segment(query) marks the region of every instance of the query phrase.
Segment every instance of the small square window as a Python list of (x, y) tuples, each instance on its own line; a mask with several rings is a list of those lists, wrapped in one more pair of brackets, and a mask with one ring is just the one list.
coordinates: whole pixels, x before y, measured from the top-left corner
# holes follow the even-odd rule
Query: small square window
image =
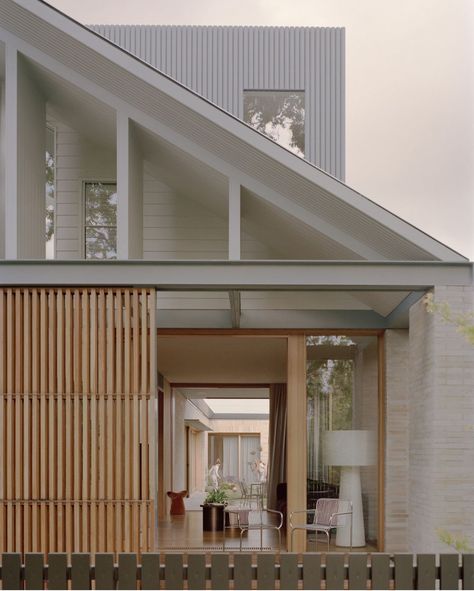
[(304, 130), (305, 114), (305, 102), (304, 91), (244, 91), (244, 121), (259, 131), (299, 156), (304, 157), (305, 149), (305, 134)]

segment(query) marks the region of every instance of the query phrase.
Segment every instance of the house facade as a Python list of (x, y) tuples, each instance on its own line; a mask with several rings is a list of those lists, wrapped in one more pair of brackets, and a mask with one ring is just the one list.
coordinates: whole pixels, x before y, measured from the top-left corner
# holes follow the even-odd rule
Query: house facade
[[(423, 296), (429, 292), (461, 316), (474, 310), (473, 265), (466, 258), (362, 196), (344, 183), (344, 31), (339, 29), (224, 27), (84, 27), (41, 1), (3, 0), (0, 6), (1, 149), (0, 248), (0, 551), (148, 551), (160, 547), (159, 519), (167, 513), (166, 490), (177, 490), (190, 475), (184, 433), (202, 419), (184, 413), (195, 389), (264, 389), (270, 399), (269, 487), (286, 481), (288, 512), (307, 507), (323, 488), (337, 495), (347, 468), (357, 473), (361, 488), (361, 519), (369, 547), (394, 551), (430, 552), (442, 549), (437, 528), (474, 536), (471, 507), (473, 494), (474, 350), (453, 327), (427, 311)], [(329, 433), (351, 435), (354, 454), (349, 458), (329, 453)], [(362, 454), (361, 436), (371, 442)], [(295, 549), (305, 548), (302, 534)]]

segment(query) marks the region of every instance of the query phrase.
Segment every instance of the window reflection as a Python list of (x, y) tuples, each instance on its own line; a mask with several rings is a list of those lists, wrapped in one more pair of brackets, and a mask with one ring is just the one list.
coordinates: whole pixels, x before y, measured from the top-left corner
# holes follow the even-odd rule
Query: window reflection
[(85, 259), (113, 259), (117, 258), (117, 196), (115, 183), (85, 183)]
[(304, 120), (305, 116), (304, 92), (290, 91), (244, 91), (244, 121), (259, 131), (299, 156), (304, 157), (305, 147)]
[[(307, 338), (307, 491), (308, 509), (313, 509), (319, 498), (343, 498), (352, 502), (354, 506), (354, 547), (368, 547), (375, 550), (377, 545), (378, 510), (377, 467), (378, 383), (378, 345), (376, 336), (312, 336)], [(344, 534), (338, 530), (334, 543), (341, 546), (346, 546)]]

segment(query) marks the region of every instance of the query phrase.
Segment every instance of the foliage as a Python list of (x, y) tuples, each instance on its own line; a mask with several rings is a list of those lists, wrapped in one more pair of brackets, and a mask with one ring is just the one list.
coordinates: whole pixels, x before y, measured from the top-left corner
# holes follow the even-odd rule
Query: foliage
[[(55, 165), (54, 156), (47, 151), (46, 150), (45, 165), (46, 165), (45, 172), (46, 191), (47, 201), (54, 201), (55, 195), (54, 172)], [(51, 240), (54, 234), (54, 204), (48, 203), (46, 209), (46, 241)]]
[(104, 183), (86, 183), (86, 202), (85, 215), (86, 237), (86, 258), (91, 259), (111, 259), (116, 258), (116, 235), (117, 213), (117, 204), (116, 183)]
[(457, 331), (464, 336), (469, 343), (474, 345), (474, 314), (457, 314), (453, 313), (448, 303), (444, 302), (435, 302), (434, 298), (432, 293), (425, 295), (425, 305), (428, 312), (439, 315), (444, 322), (455, 325)]
[(244, 99), (245, 120), (253, 127), (273, 140), (286, 145), (298, 155), (303, 156), (305, 139), (304, 132), (304, 122), (305, 110), (303, 93), (287, 92), (269, 92), (246, 93)]
[(207, 495), (204, 500), (204, 504), (224, 504), (227, 500), (228, 496), (227, 492), (222, 486), (217, 489), (211, 490)]
[(454, 548), (458, 552), (474, 552), (474, 548), (469, 544), (467, 537), (463, 536), (459, 536), (457, 537), (447, 531), (443, 529), (437, 529), (437, 533), (440, 540), (444, 543)]

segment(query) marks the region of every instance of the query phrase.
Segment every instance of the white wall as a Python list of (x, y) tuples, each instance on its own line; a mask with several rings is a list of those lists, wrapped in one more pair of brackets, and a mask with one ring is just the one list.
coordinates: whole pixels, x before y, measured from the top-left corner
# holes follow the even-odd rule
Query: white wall
[(0, 259), (5, 258), (5, 242), (4, 238), (5, 234), (5, 160), (6, 156), (5, 135), (5, 85), (3, 77), (4, 73), (2, 70), (1, 74), (0, 85)]
[(90, 143), (81, 134), (64, 123), (50, 117), (49, 122), (56, 130), (56, 225), (55, 229), (56, 253), (56, 259), (83, 259), (84, 247), (84, 235), (83, 226), (84, 220), (83, 181), (92, 181), (96, 180), (109, 181), (116, 181), (116, 170), (115, 153)]
[[(129, 133), (129, 231), (129, 259), (141, 259), (143, 256), (143, 160), (136, 134), (134, 126), (130, 124)], [(119, 234), (117, 239), (120, 240)]]
[(172, 392), (173, 416), (173, 436), (172, 459), (173, 469), (172, 486), (172, 490), (177, 491), (186, 490), (186, 453), (185, 430), (184, 420), (186, 400), (184, 396), (177, 391)]
[[(178, 194), (163, 182), (152, 163), (145, 162), (144, 167), (143, 243), (143, 258), (151, 260), (182, 259), (228, 259), (228, 220), (220, 217), (191, 198)], [(257, 239), (243, 232), (241, 242), (242, 258), (271, 258), (269, 249)]]
[(45, 197), (45, 162), (46, 140), (46, 121), (45, 100), (40, 90), (32, 78), (28, 66), (20, 56), (18, 63), (18, 166), (17, 187), (18, 235), (18, 258), (27, 259), (45, 258), (45, 216), (46, 212)]

